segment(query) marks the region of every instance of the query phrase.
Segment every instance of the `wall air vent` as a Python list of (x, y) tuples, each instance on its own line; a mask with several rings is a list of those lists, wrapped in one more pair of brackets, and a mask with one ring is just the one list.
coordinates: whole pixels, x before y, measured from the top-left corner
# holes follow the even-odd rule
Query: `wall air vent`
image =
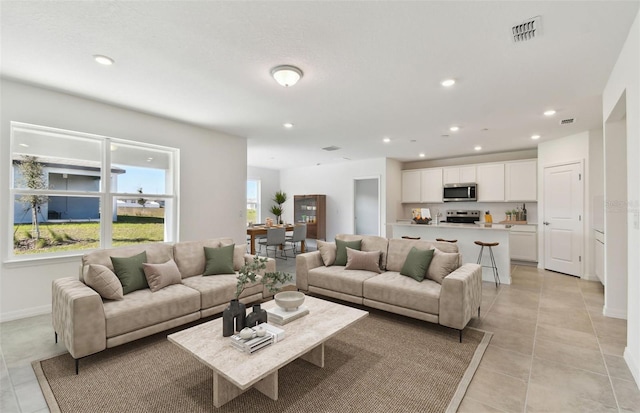
[(511, 29), (512, 39), (514, 43), (518, 43), (528, 41), (538, 37), (542, 35), (541, 16), (537, 16), (515, 25)]
[(330, 146), (322, 148), (323, 150), (328, 151), (335, 151), (341, 149), (340, 147), (335, 146), (331, 145), (333, 146)]
[(564, 125), (573, 124), (576, 120), (576, 118), (566, 118), (568, 119), (564, 119), (559, 122), (560, 125)]

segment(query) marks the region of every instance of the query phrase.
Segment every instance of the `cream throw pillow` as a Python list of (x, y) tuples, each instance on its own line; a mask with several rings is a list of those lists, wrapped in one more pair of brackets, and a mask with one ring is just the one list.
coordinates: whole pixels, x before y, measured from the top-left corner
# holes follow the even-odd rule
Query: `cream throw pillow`
[(335, 242), (329, 242), (317, 240), (317, 246), (322, 258), (323, 262), (325, 266), (331, 266), (335, 263), (336, 255), (337, 250)]
[(443, 279), (449, 274), (458, 268), (459, 253), (444, 253), (437, 249), (434, 249), (433, 257), (427, 271), (427, 278), (442, 284)]
[(361, 251), (346, 247), (347, 261), (345, 268), (347, 270), (363, 270), (381, 273), (380, 266), (379, 268), (381, 251)]
[(152, 292), (156, 292), (163, 288), (173, 284), (181, 284), (182, 278), (176, 263), (173, 259), (161, 264), (154, 264), (144, 263), (143, 268), (147, 281)]
[(102, 298), (113, 300), (123, 300), (123, 287), (115, 273), (105, 266), (97, 264), (90, 264), (87, 273), (84, 278), (85, 283), (91, 288), (95, 290)]

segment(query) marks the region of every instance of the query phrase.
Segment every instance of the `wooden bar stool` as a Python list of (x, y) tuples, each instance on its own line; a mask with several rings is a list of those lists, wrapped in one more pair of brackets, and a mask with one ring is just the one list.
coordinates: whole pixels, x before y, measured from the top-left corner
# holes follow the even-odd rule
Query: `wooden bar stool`
[(436, 238), (436, 241), (440, 242), (444, 242), (455, 243), (458, 241), (456, 240), (449, 240), (441, 238)]
[(481, 264), (484, 248), (487, 246), (490, 254), (491, 266), (483, 266), (488, 268), (492, 268), (496, 285), (497, 288), (500, 283), (500, 280), (497, 267), (492, 249), (492, 247), (498, 246), (500, 244), (497, 242), (489, 242), (475, 241), (474, 244), (481, 246), (481, 249), (478, 257), (477, 264)]

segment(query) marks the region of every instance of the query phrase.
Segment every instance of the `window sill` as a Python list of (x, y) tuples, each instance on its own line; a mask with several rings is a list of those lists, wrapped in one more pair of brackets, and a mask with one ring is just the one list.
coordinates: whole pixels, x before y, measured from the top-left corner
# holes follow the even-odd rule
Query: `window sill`
[(92, 250), (84, 250), (81, 252), (74, 253), (67, 255), (47, 256), (35, 257), (37, 256), (14, 257), (3, 260), (3, 268), (18, 268), (34, 266), (41, 266), (50, 264), (73, 263), (79, 263), (81, 256)]

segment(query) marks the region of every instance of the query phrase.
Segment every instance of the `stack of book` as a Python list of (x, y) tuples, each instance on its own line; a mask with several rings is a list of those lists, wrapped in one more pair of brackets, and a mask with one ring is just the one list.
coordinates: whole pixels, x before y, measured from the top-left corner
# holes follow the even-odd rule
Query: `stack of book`
[(296, 310), (291, 311), (287, 311), (282, 308), (276, 306), (266, 310), (267, 312), (268, 322), (273, 323), (279, 325), (284, 325), (290, 322), (306, 315), (309, 313), (309, 308), (303, 305)]
[(257, 351), (274, 343), (274, 335), (267, 330), (265, 336), (255, 336), (249, 339), (245, 339), (241, 338), (239, 334), (231, 335), (231, 345), (237, 349), (246, 353), (251, 354)]

